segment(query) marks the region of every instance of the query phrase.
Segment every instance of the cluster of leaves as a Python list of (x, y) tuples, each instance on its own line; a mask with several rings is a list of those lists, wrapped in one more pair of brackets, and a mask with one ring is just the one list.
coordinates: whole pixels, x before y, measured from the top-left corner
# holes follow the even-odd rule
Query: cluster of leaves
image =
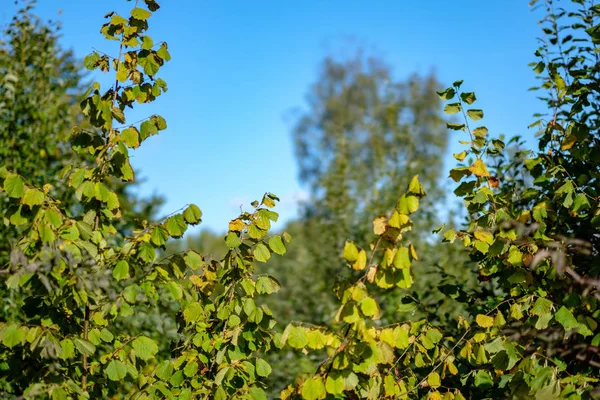
[[(379, 216), (373, 222), (374, 241), (370, 246), (370, 255), (367, 257), (367, 250), (358, 248), (355, 243), (349, 241), (345, 244), (342, 256), (350, 269), (364, 272), (356, 282), (342, 284), (335, 290), (342, 305), (334, 317), (339, 329), (333, 330), (324, 327), (289, 324), (282, 336), (282, 342), (295, 349), (309, 351), (325, 349), (327, 357), (319, 366), (317, 372), (288, 387), (281, 394), (282, 398), (324, 399), (330, 396), (377, 399), (382, 398), (405, 398), (414, 391), (418, 390), (425, 381), (419, 381), (414, 371), (442, 359), (453, 373), (458, 373), (448, 350), (441, 342), (443, 333), (425, 320), (408, 323), (398, 323), (382, 326), (376, 322), (381, 318), (381, 309), (377, 301), (369, 292), (369, 286), (387, 290), (395, 288), (407, 288), (413, 285), (412, 262), (419, 258), (412, 243), (402, 244), (403, 235), (412, 229), (413, 224), (410, 215), (417, 211), (421, 198), (426, 195), (416, 175), (410, 182), (406, 194), (400, 197), (392, 214)], [(435, 389), (440, 385), (440, 376), (435, 372), (427, 377), (430, 386)]]
[[(598, 95), (598, 17), (600, 9), (583, 1), (573, 1), (574, 10), (556, 9), (553, 1), (546, 1), (547, 16), (543, 22), (545, 35), (536, 54), (542, 60), (532, 65), (538, 74), (548, 71), (540, 87), (549, 93), (543, 97), (550, 111), (549, 119), (540, 119), (531, 126), (541, 126), (538, 152), (516, 150), (514, 154), (509, 153), (503, 139), (490, 138), (486, 126), (470, 127), (484, 117), (483, 111), (475, 107), (476, 93), (461, 91), (462, 80), (438, 93), (449, 115), (462, 114), (464, 123), (447, 123), (449, 129), (467, 133), (466, 149), (453, 157), (461, 164), (450, 171), (450, 176), (458, 185), (454, 193), (464, 200), (468, 222), (463, 229), (435, 229), (443, 232), (444, 242), (462, 243), (478, 266), (480, 286), (468, 292), (459, 280), (436, 289), (463, 305), (463, 310), (455, 323), (440, 325), (434, 312), (422, 320), (389, 326), (378, 326), (381, 310), (367, 290), (366, 281), (385, 288), (397, 285), (403, 288), (405, 281), (392, 279), (389, 286), (379, 273), (390, 265), (410, 265), (410, 248), (395, 251), (382, 250), (381, 261), (370, 265), (381, 242), (378, 238), (371, 246), (372, 255), (366, 264), (366, 252), (347, 242), (343, 257), (353, 269), (369, 268), (356, 284), (340, 287), (338, 295), (343, 304), (336, 318), (345, 325), (338, 334), (322, 327), (289, 325), (283, 338), (290, 347), (307, 351), (325, 348), (328, 356), (315, 373), (302, 379), (282, 392), (282, 398), (324, 399), (339, 396), (347, 398), (427, 398), (431, 399), (492, 398), (588, 398), (598, 396), (597, 388), (600, 377), (598, 320), (600, 316), (600, 272), (597, 261), (600, 220)], [(374, 220), (374, 233), (381, 236), (392, 223), (394, 216)], [(401, 215), (411, 210), (410, 202), (397, 203)], [(510, 142), (522, 144), (517, 137)]]
[[(271, 253), (285, 254), (289, 235), (265, 237), (272, 221), (277, 220), (277, 214), (270, 210), (278, 199), (272, 194), (265, 195), (252, 213), (243, 213), (231, 223), (225, 243), (231, 250), (218, 262), (191, 250), (158, 259), (157, 255), (170, 238), (181, 238), (189, 226), (201, 223), (201, 210), (194, 204), (155, 223), (144, 222), (140, 228), (127, 234), (117, 228), (124, 218), (119, 195), (112, 184), (115, 180), (129, 182), (135, 179), (128, 153), (151, 136), (166, 128), (166, 120), (155, 114), (139, 123), (126, 124), (126, 110), (134, 105), (152, 102), (167, 90), (166, 82), (156, 76), (162, 66), (170, 57), (166, 43), (155, 45), (147, 32), (149, 19), (160, 6), (153, 0), (144, 0), (145, 7), (135, 5), (128, 17), (109, 12), (101, 31), (107, 39), (119, 41), (119, 56), (113, 57), (96, 51), (83, 60), (87, 69), (115, 73), (115, 85), (102, 92), (99, 83), (93, 83), (81, 104), (81, 111), (87, 120), (70, 132), (71, 149), (80, 156), (62, 167), (57, 175), (66, 183), (66, 198), (74, 197), (75, 203), (57, 199), (57, 189), (50, 183), (39, 183), (8, 165), (0, 167), (0, 184), (3, 201), (7, 201), (6, 224), (18, 230), (20, 238), (13, 247), (2, 275), (3, 282), (9, 290), (22, 296), (23, 312), (4, 316), (0, 326), (1, 389), (4, 396), (67, 398), (102, 398), (131, 395), (141, 398), (254, 398), (266, 398), (260, 384), (272, 368), (255, 354), (269, 349), (273, 341), (273, 317), (267, 306), (257, 306), (253, 298), (278, 291), (279, 283), (270, 276), (253, 277), (253, 262), (269, 260)], [(139, 329), (126, 322), (141, 311), (176, 304), (179, 342), (165, 352), (146, 326)]]
[[(166, 43), (156, 43), (147, 35), (148, 20), (159, 7), (155, 0), (144, 0), (145, 7), (135, 5), (128, 18), (110, 12), (101, 31), (107, 39), (119, 41), (119, 54), (115, 57), (95, 51), (83, 61), (88, 69), (115, 73), (115, 85), (102, 92), (99, 83), (94, 83), (80, 105), (87, 122), (71, 131), (71, 148), (82, 157), (62, 167), (58, 175), (67, 185), (60, 190), (48, 182), (37, 182), (10, 164), (0, 167), (0, 192), (5, 209), (5, 222), (18, 236), (2, 273), (3, 285), (22, 296), (23, 312), (3, 315), (0, 324), (0, 389), (4, 396), (67, 398), (165, 398), (266, 399), (265, 381), (274, 369), (261, 355), (285, 345), (294, 350), (325, 357), (314, 372), (297, 380), (280, 394), (282, 398), (451, 399), (478, 398), (589, 398), (598, 394), (599, 366), (600, 271), (598, 267), (600, 150), (598, 53), (600, 8), (579, 0), (572, 0), (573, 11), (556, 8), (553, 0), (543, 2), (548, 12), (534, 70), (540, 77), (550, 115), (532, 124), (540, 127), (539, 151), (509, 153), (503, 140), (491, 138), (485, 126), (469, 127), (483, 118), (474, 93), (461, 91), (462, 80), (438, 93), (449, 115), (462, 114), (464, 123), (448, 123), (448, 129), (466, 133), (465, 150), (453, 156), (460, 164), (449, 172), (466, 207), (467, 223), (463, 228), (438, 228), (446, 241), (462, 245), (478, 268), (479, 286), (466, 286), (464, 276), (444, 277), (444, 284), (430, 289), (460, 305), (455, 321), (442, 320), (437, 310), (414, 301), (401, 303), (398, 312), (422, 309), (415, 320), (388, 315), (380, 294), (395, 291), (406, 293), (421, 277), (413, 271), (418, 257), (414, 245), (403, 238), (414, 226), (412, 216), (424, 202), (425, 191), (416, 175), (390, 214), (374, 218), (371, 244), (362, 246), (363, 238), (343, 244), (342, 258), (357, 279), (346, 280), (334, 288), (340, 306), (331, 324), (290, 323), (281, 335), (274, 331), (275, 318), (259, 296), (276, 293), (282, 285), (269, 274), (255, 274), (256, 262), (267, 262), (273, 254), (284, 255), (291, 238), (287, 233), (268, 236), (277, 197), (268, 193), (230, 223), (224, 242), (228, 252), (218, 260), (191, 250), (156, 257), (171, 238), (181, 238), (189, 226), (201, 223), (201, 210), (193, 204), (155, 223), (143, 223), (140, 229), (127, 233), (117, 228), (126, 216), (113, 182), (135, 180), (128, 153), (166, 127), (166, 120), (155, 114), (139, 123), (127, 124), (126, 111), (137, 103), (150, 103), (167, 91), (167, 84), (156, 75), (170, 57)], [(167, 351), (145, 328), (123, 323), (141, 311), (163, 307), (176, 309), (177, 339)], [(340, 156), (341, 172), (348, 170)], [(76, 203), (60, 201), (70, 196)]]

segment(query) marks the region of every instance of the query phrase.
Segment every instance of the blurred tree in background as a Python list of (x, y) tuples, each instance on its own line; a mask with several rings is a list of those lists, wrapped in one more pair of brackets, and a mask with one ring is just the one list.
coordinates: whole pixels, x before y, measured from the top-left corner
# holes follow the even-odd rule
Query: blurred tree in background
[[(428, 195), (422, 202), (422, 211), (416, 220), (415, 236), (420, 248), (440, 246), (431, 242), (429, 233), (434, 226), (443, 223), (436, 214), (444, 197), (440, 182), (448, 140), (441, 104), (436, 92), (441, 87), (434, 74), (423, 76), (415, 74), (404, 80), (395, 80), (390, 69), (379, 57), (366, 57), (358, 50), (352, 57), (344, 59), (324, 58), (317, 82), (313, 84), (307, 98), (308, 108), (297, 119), (293, 134), (301, 181), (310, 186), (311, 198), (303, 207), (301, 219), (288, 224), (286, 229), (294, 239), (285, 257), (271, 261), (263, 269), (281, 280), (282, 290), (268, 302), (282, 326), (291, 321), (302, 321), (318, 325), (328, 325), (337, 309), (335, 296), (331, 288), (353, 275), (344, 266), (340, 254), (347, 237), (361, 238), (360, 246), (367, 246), (370, 232), (367, 228), (373, 215), (386, 214), (394, 208), (400, 192), (417, 173)], [(463, 266), (467, 258), (463, 250), (455, 249), (442, 253), (431, 249), (421, 252), (427, 259), (415, 266), (421, 276), (429, 276), (409, 289), (380, 295), (385, 297), (379, 304), (393, 311), (407, 298), (415, 305), (409, 308), (413, 314), (419, 312), (418, 307), (440, 308), (440, 317), (452, 312), (452, 304), (443, 309), (444, 296), (431, 290), (450, 274), (473, 276), (469, 282), (474, 284), (475, 273), (465, 273)], [(315, 370), (310, 357), (298, 357), (289, 351), (271, 355), (269, 361), (276, 366), (271, 377), (273, 387), (279, 389), (299, 372)], [(321, 359), (320, 355), (311, 354), (313, 362)]]
[[(352, 58), (340, 61), (327, 57), (322, 64), (321, 73), (307, 98), (309, 107), (298, 119), (293, 134), (300, 171), (300, 178), (311, 188), (311, 200), (304, 206), (302, 218), (293, 228), (296, 249), (301, 253), (296, 260), (289, 256), (283, 263), (289, 262), (289, 268), (309, 279), (316, 293), (327, 293), (341, 270), (339, 254), (330, 252), (332, 247), (341, 251), (346, 237), (352, 231), (358, 238), (367, 235), (364, 227), (371, 215), (385, 214), (395, 205), (398, 193), (396, 189), (405, 185), (412, 176), (418, 172), (430, 196), (428, 203), (432, 204), (443, 196), (437, 185), (447, 142), (444, 120), (435, 90), (439, 86), (434, 75), (423, 77), (413, 75), (404, 82), (394, 81), (390, 69), (382, 60), (372, 57), (366, 58), (359, 52)], [(306, 315), (302, 315), (303, 320), (319, 323), (329, 320), (330, 309), (322, 300), (307, 293), (305, 285), (294, 285), (300, 290), (289, 298), (303, 299)], [(423, 218), (421, 223), (429, 228), (433, 223)], [(285, 266), (272, 265), (280, 273)], [(311, 268), (311, 274), (306, 274), (306, 268)], [(297, 267), (299, 261), (305, 268)]]

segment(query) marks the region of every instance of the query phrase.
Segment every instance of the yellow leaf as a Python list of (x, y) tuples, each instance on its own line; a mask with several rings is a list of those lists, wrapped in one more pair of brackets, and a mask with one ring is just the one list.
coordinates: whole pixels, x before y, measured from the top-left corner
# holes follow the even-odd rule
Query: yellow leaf
[(371, 266), (368, 271), (366, 275), (366, 279), (371, 283), (373, 283), (375, 279), (375, 276), (377, 271), (377, 267), (375, 266)]
[(239, 219), (235, 219), (229, 222), (229, 230), (232, 231), (242, 231), (246, 226), (244, 222)]
[(570, 134), (563, 139), (561, 146), (561, 150), (567, 150), (571, 149), (576, 142), (577, 142), (577, 138), (574, 134)]
[(367, 257), (365, 250), (360, 250), (357, 257), (356, 261), (353, 265), (353, 269), (356, 270), (362, 270), (366, 267)]
[(486, 177), (491, 176), (482, 160), (478, 158), (469, 169), (471, 172), (477, 176), (484, 177)]
[(412, 243), (410, 244), (409, 245), (409, 251), (410, 255), (413, 260), (418, 260), (418, 257), (415, 248)]
[(410, 183), (409, 182), (408, 192), (416, 195), (420, 197), (425, 196), (425, 193), (423, 189), (419, 180), (418, 175), (415, 175), (412, 179)]
[(428, 400), (442, 400), (442, 398), (440, 392), (436, 391), (433, 391), (429, 393)]
[(474, 232), (474, 234), (475, 238), (486, 243), (490, 245), (492, 244), (494, 240), (494, 236), (490, 232), (483, 230), (478, 230)]
[(398, 211), (394, 211), (392, 215), (389, 220), (389, 225), (392, 227), (396, 228), (400, 228), (409, 223), (410, 219), (408, 215), (398, 213)]
[(377, 217), (372, 221), (373, 223), (373, 228), (374, 234), (379, 235), (383, 234), (385, 231), (387, 224), (386, 222), (387, 218), (385, 215), (382, 215)]
[(491, 317), (486, 315), (480, 314), (479, 313), (476, 317), (476, 322), (479, 326), (483, 328), (487, 328), (492, 327), (494, 323), (494, 319)]
[(190, 282), (191, 280), (193, 284), (197, 286), (202, 286), (203, 281), (202, 280), (200, 276), (196, 275), (191, 275), (189, 278)]
[(530, 222), (531, 218), (531, 214), (530, 210), (523, 210), (521, 213), (521, 214), (518, 219), (520, 222), (525, 223), (526, 223)]

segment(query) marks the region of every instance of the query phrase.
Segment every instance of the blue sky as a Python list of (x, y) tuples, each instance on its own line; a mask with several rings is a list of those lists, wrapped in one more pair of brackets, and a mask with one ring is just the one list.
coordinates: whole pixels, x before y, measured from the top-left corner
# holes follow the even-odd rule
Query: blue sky
[[(395, 78), (402, 79), (414, 72), (436, 71), (439, 79), (446, 84), (464, 78), (464, 89), (474, 90), (485, 113), (484, 121), (492, 134), (533, 136), (527, 129), (533, 114), (542, 106), (527, 89), (535, 84), (534, 76), (527, 64), (532, 61), (539, 29), (538, 14), (529, 12), (527, 0), (482, 1), (478, 0), (432, 1), (382, 0), (306, 0), (300, 1), (162, 0), (160, 9), (150, 20), (150, 34), (155, 42), (166, 41), (173, 59), (161, 72), (169, 87), (169, 92), (153, 105), (139, 108), (130, 121), (158, 112), (167, 119), (168, 129), (133, 152), (133, 165), (146, 180), (141, 189), (143, 196), (154, 192), (166, 196), (165, 214), (192, 202), (198, 204), (203, 211), (204, 226), (217, 231), (224, 231), (229, 220), (237, 215), (242, 204), (248, 208), (251, 201), (269, 190), (283, 198), (278, 210), (283, 221), (296, 216), (297, 201), (306, 197), (306, 191), (297, 179), (297, 169), (290, 134), (292, 123), (289, 117), (293, 109), (302, 108), (309, 85), (317, 79), (319, 62), (328, 54), (348, 47), (348, 38), (381, 56), (392, 66)], [(133, 4), (118, 0), (94, 1), (38, 0), (37, 13), (46, 19), (59, 19), (63, 24), (62, 44), (83, 59), (94, 47), (110, 53), (113, 49), (99, 34), (104, 14), (115, 9), (127, 13)], [(0, 24), (6, 25), (15, 10), (13, 5), (0, 9)], [(451, 132), (451, 152), (459, 152), (459, 134)]]

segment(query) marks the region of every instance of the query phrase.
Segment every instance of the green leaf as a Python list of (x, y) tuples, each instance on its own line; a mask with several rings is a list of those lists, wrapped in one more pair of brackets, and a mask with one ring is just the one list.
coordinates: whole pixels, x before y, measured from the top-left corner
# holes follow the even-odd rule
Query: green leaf
[(286, 250), (286, 248), (281, 237), (282, 236), (275, 235), (277, 236), (272, 236), (269, 240), (269, 246), (274, 253), (281, 255), (285, 254)]
[(139, 244), (138, 251), (138, 256), (144, 261), (148, 263), (152, 262), (155, 260), (156, 256), (156, 251), (154, 247), (148, 243), (144, 243)]
[(396, 209), (398, 213), (406, 215), (411, 214), (418, 210), (419, 205), (419, 201), (418, 197), (411, 195), (405, 196), (407, 195), (402, 195), (398, 200), (396, 205)]
[(187, 207), (183, 214), (183, 217), (188, 224), (195, 225), (201, 222), (202, 213), (198, 206), (191, 204), (191, 205)]
[(178, 214), (173, 216), (169, 218), (165, 221), (164, 226), (167, 230), (170, 236), (174, 238), (178, 238), (182, 236), (185, 232), (187, 228), (187, 225), (182, 215)]
[(126, 365), (122, 362), (118, 360), (112, 360), (108, 365), (105, 372), (109, 379), (113, 381), (120, 381), (126, 377), (127, 373), (127, 369)]
[(514, 245), (510, 247), (508, 258), (508, 262), (513, 265), (515, 266), (519, 266), (523, 265), (523, 256), (519, 248)]
[(153, 41), (150, 36), (144, 36), (142, 40), (142, 49), (148, 50), (152, 48), (154, 44)]
[(27, 218), (22, 216), (21, 212), (22, 210), (22, 206), (19, 206), (19, 207), (15, 213), (11, 215), (10, 219), (9, 220), (11, 224), (15, 226), (19, 226), (27, 223), (30, 220)]
[(544, 71), (545, 67), (545, 63), (541, 61), (537, 63), (533, 70), (536, 74), (540, 74)]
[(429, 386), (435, 389), (441, 386), (441, 379), (439, 374), (435, 371), (430, 373), (427, 379)]
[[(140, 138), (142, 141), (149, 137), (149, 136), (154, 135), (158, 133), (158, 130), (156, 126), (152, 121), (148, 120), (145, 120), (140, 126), (140, 130), (139, 134)], [(146, 59), (144, 59), (144, 63), (147, 64)]]
[(96, 350), (96, 346), (94, 344), (87, 340), (81, 338), (75, 337), (77, 338), (73, 338), (73, 342), (75, 346), (75, 347), (82, 355), (86, 356), (90, 356), (94, 354)]
[(61, 349), (60, 358), (64, 360), (66, 360), (75, 356), (75, 349), (74, 344), (71, 339), (66, 338), (68, 339), (63, 339), (60, 343)]
[(408, 331), (403, 328), (399, 326), (396, 326), (393, 331), (395, 343), (393, 344), (399, 349), (405, 349), (409, 344), (409, 338)]
[(481, 120), (483, 117), (483, 111), (479, 109), (471, 109), (467, 110), (467, 115), (474, 121)]
[(362, 311), (364, 315), (368, 317), (372, 317), (378, 314), (379, 312), (379, 308), (377, 303), (374, 299), (370, 297), (365, 297), (367, 298), (363, 299), (360, 306)]
[(575, 329), (579, 327), (580, 324), (570, 311), (566, 307), (562, 306), (554, 315), (555, 320), (561, 324), (565, 330)]
[(125, 260), (120, 260), (115, 266), (112, 273), (112, 277), (118, 281), (119, 281), (123, 279), (129, 278), (129, 265), (127, 261)]
[(450, 170), (450, 176), (455, 182), (459, 182), (463, 177), (472, 175), (471, 174), (471, 170), (470, 172), (469, 167), (458, 167), (460, 168), (455, 168)]
[(190, 250), (186, 252), (184, 257), (184, 261), (187, 267), (193, 270), (195, 270), (199, 268), (203, 265), (204, 265), (204, 261), (201, 255), (197, 252), (193, 250)]
[(460, 103), (448, 103), (444, 108), (444, 112), (447, 114), (452, 115), (457, 113), (461, 111), (461, 107)]
[(287, 344), (291, 347), (297, 349), (301, 349), (307, 346), (308, 342), (308, 339), (304, 328), (300, 327), (292, 327), (287, 338)]
[(44, 193), (41, 191), (37, 189), (33, 188), (30, 188), (25, 191), (25, 194), (22, 199), (22, 203), (31, 207), (43, 204), (45, 197)]
[(38, 225), (38, 231), (40, 235), (40, 239), (41, 239), (43, 243), (50, 243), (54, 241), (55, 239), (55, 235), (53, 231), (50, 226), (46, 225)]
[(342, 310), (340, 315), (344, 322), (351, 324), (358, 322), (361, 318), (355, 303), (353, 302), (348, 302), (342, 306)]
[(159, 225), (158, 226), (154, 226), (151, 231), (151, 240), (154, 245), (159, 246), (164, 246), (169, 238), (169, 234), (163, 226)]
[(344, 384), (344, 380), (342, 375), (336, 372), (328, 374), (325, 385), (327, 392), (334, 395), (341, 394), (343, 393), (345, 385)]
[(163, 43), (157, 52), (158, 57), (166, 61), (169, 61), (171, 58), (171, 56), (169, 52), (165, 43)]
[(411, 303), (401, 303), (398, 307), (397, 311), (400, 312), (409, 312), (413, 311), (417, 308), (417, 304), (413, 302), (409, 302)]
[(11, 348), (22, 343), (26, 336), (26, 333), (22, 330), (21, 330), (19, 326), (15, 324), (11, 324), (6, 327), (2, 333), (2, 343), (7, 347)]
[(195, 376), (197, 372), (199, 367), (198, 362), (194, 361), (189, 361), (191, 362), (188, 362), (184, 369), (184, 373), (186, 377), (191, 377)]
[(466, 129), (466, 125), (464, 124), (446, 123), (446, 125), (447, 129), (459, 131), (460, 130), (464, 130)]
[(135, 148), (139, 147), (140, 143), (139, 133), (137, 129), (134, 127), (130, 127), (126, 129), (124, 129), (121, 133), (121, 138), (126, 145), (131, 148)]
[(189, 323), (197, 321), (204, 314), (202, 306), (197, 302), (193, 302), (189, 304), (188, 304), (183, 313), (185, 321)]
[(553, 304), (550, 300), (546, 299), (547, 298), (538, 297), (533, 306), (530, 312), (534, 315), (538, 316), (542, 316), (549, 313), (552, 308)]
[(181, 287), (178, 282), (172, 281), (171, 281), (166, 284), (167, 289), (172, 296), (175, 300), (179, 300), (182, 299), (183, 295), (183, 291)]
[(56, 211), (52, 209), (46, 209), (45, 212), (44, 216), (46, 221), (51, 224), (54, 228), (59, 228), (62, 224), (63, 221), (62, 217), (59, 212)]
[(357, 260), (358, 256), (358, 249), (354, 243), (349, 241), (346, 241), (344, 247), (342, 256), (345, 260), (349, 262), (353, 262)]
[(326, 393), (325, 386), (320, 376), (315, 376), (310, 378), (309, 378), (303, 382), (301, 392), (302, 399), (307, 400), (312, 400), (325, 399)]
[(100, 336), (101, 340), (108, 343), (112, 342), (114, 339), (114, 335), (108, 329), (104, 328), (101, 331)]
[(474, 103), (476, 100), (476, 98), (475, 93), (471, 92), (465, 92), (460, 94), (461, 100), (470, 105)]
[(173, 386), (177, 387), (181, 385), (184, 381), (185, 380), (184, 376), (183, 371), (178, 371), (174, 374), (172, 375), (169, 381), (169, 383)]
[[(473, 132), (474, 135), (479, 138), (484, 138), (486, 137), (488, 133), (488, 129), (484, 126), (481, 126), (474, 129)], [(497, 139), (496, 142), (498, 142)]]
[(136, 353), (136, 357), (137, 357), (145, 361), (151, 359), (155, 356), (158, 351), (158, 347), (156, 343), (151, 339), (145, 336), (141, 336), (132, 341), (132, 346)]
[(270, 294), (278, 292), (280, 290), (281, 286), (278, 281), (273, 278), (269, 276), (262, 276), (257, 279), (256, 284), (256, 291), (260, 294)]
[(485, 388), (489, 388), (493, 386), (493, 381), (491, 377), (487, 371), (483, 370), (480, 370), (475, 374), (474, 381), (476, 387)]
[(450, 87), (451, 88), (448, 88), (443, 91), (438, 91), (436, 92), (440, 98), (441, 99), (445, 101), (451, 100), (455, 95), (456, 93), (454, 89)]
[(439, 330), (435, 329), (431, 328), (433, 329), (428, 329), (426, 333), (426, 337), (430, 339), (434, 344), (436, 344), (442, 339), (443, 335)]
[(158, 365), (156, 369), (155, 374), (159, 379), (166, 380), (170, 379), (173, 373), (173, 366), (171, 362), (167, 360), (165, 360)]
[(225, 238), (225, 241), (226, 245), (230, 248), (234, 248), (239, 247), (242, 243), (241, 239), (239, 237), (235, 232), (231, 231), (230, 231)]
[(24, 188), (24, 183), (20, 176), (15, 174), (9, 174), (6, 178), (3, 185), (4, 189), (9, 197), (17, 198), (21, 198), (23, 196)]
[(256, 260), (260, 262), (266, 262), (270, 259), (271, 254), (268, 248), (262, 243), (258, 243), (255, 248), (253, 252), (253, 254)]
[(402, 269), (406, 269), (410, 268), (411, 264), (411, 262), (409, 256), (409, 249), (403, 246), (399, 248), (398, 249), (395, 255), (393, 263), (396, 268)]
[(94, 51), (86, 56), (83, 61), (83, 64), (86, 69), (91, 70), (95, 69), (97, 67), (97, 63), (101, 58), (100, 54)]
[(578, 193), (575, 197), (573, 204), (573, 210), (574, 212), (578, 212), (582, 211), (589, 210), (591, 206), (587, 196), (583, 193)]
[(258, 227), (255, 223), (251, 223), (248, 227), (248, 235), (253, 239), (259, 239), (265, 236), (267, 232), (266, 230), (263, 230)]
[(265, 360), (258, 358), (256, 361), (256, 372), (258, 376), (264, 377), (268, 377), (271, 373), (272, 369), (271, 367)]
[(326, 339), (322, 332), (321, 332), (317, 329), (311, 329), (308, 333), (307, 335), (308, 339), (308, 346), (312, 349), (321, 349), (325, 347), (326, 343)]

